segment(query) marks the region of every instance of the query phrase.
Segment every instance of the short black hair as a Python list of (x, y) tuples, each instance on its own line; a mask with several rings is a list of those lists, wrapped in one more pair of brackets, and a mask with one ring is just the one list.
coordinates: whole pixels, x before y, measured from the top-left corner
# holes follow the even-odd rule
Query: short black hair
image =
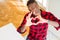
[(28, 6), (30, 4), (35, 2), (36, 4), (36, 1), (34, 0), (28, 0), (27, 5)]

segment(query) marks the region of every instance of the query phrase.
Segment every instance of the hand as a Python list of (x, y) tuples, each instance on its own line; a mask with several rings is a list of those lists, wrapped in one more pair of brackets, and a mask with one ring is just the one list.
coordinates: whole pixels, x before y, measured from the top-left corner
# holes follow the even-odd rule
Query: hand
[(31, 19), (33, 18), (30, 18), (32, 13), (32, 11), (26, 18), (27, 21), (26, 26), (31, 26), (32, 24)]

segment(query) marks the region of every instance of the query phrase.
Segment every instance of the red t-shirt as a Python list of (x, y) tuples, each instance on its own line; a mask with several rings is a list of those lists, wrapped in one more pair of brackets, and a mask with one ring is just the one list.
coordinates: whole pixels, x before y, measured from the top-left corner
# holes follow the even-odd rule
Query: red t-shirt
[[(30, 40), (46, 40), (47, 32), (48, 27), (48, 23), (44, 22), (45, 23), (39, 23), (36, 25), (31, 25), (30, 28), (29, 34), (27, 38)], [(60, 20), (57, 19), (54, 15), (49, 12), (43, 11), (41, 11), (41, 16), (45, 19), (58, 22), (59, 23), (59, 27), (54, 27), (58, 30), (60, 27)], [(26, 14), (23, 21), (21, 25), (17, 30), (20, 34), (21, 33), (20, 28), (24, 27), (24, 25), (25, 25), (27, 21), (26, 18), (29, 14), (30, 13)], [(33, 17), (36, 19), (31, 19), (33, 20), (31, 20), (32, 23), (36, 23), (40, 21), (39, 18), (37, 18), (35, 18), (35, 17), (34, 15), (30, 16)]]

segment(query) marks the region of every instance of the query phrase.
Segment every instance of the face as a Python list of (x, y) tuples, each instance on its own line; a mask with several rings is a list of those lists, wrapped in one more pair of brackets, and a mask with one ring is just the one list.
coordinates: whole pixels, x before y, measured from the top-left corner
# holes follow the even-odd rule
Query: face
[(30, 4), (28, 5), (28, 9), (35, 15), (39, 15), (38, 11), (39, 12), (40, 11), (39, 6), (35, 3)]

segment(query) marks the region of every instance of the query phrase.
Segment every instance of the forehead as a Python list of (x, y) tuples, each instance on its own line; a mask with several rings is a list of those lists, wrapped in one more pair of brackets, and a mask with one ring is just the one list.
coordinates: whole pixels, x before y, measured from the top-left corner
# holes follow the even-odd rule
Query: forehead
[(32, 3), (28, 5), (28, 7), (35, 6), (37, 6), (37, 3)]

